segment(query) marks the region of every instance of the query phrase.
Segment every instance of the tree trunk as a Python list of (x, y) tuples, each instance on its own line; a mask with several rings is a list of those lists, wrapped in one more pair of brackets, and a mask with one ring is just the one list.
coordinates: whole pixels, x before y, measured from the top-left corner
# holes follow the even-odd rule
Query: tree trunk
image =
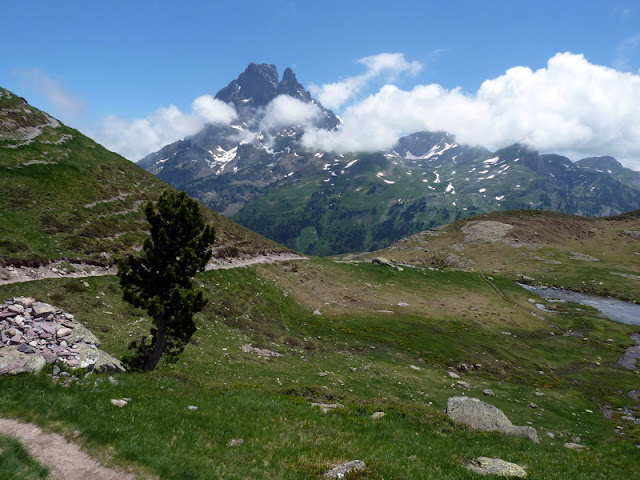
[(167, 336), (166, 331), (167, 323), (164, 319), (158, 322), (157, 326), (153, 351), (149, 354), (145, 353), (145, 361), (143, 369), (145, 373), (154, 370), (159, 362), (164, 352), (167, 342)]

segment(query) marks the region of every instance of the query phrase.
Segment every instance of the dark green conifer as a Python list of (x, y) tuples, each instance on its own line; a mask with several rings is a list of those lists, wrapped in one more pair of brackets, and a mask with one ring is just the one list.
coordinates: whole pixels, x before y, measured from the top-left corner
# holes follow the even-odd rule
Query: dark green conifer
[(193, 316), (203, 308), (206, 303), (203, 293), (196, 290), (192, 278), (199, 271), (203, 271), (212, 255), (210, 247), (214, 240), (214, 228), (205, 224), (198, 202), (190, 198), (183, 192), (164, 192), (155, 205), (149, 201), (145, 208), (145, 214), (150, 226), (150, 236), (145, 242), (140, 256), (129, 255), (118, 263), (118, 273), (125, 300), (137, 307), (145, 309), (155, 324), (151, 331), (151, 341), (148, 345), (144, 335), (139, 342), (134, 341), (129, 347), (136, 352), (124, 358), (129, 368), (146, 371), (154, 370), (164, 354), (170, 362), (178, 357), (196, 330)]

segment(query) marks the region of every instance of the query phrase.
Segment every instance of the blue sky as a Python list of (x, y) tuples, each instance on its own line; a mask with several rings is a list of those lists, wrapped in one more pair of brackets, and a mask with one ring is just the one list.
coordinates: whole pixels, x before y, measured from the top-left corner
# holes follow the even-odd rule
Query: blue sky
[[(415, 92), (416, 86), (437, 85), (447, 112), (466, 99), (473, 101), (486, 94), (478, 92), (485, 81), (503, 78), (499, 93), (493, 92), (489, 110), (495, 110), (496, 96), (514, 82), (507, 72), (518, 65), (535, 72), (551, 68), (549, 61), (559, 53), (569, 52), (576, 57), (561, 57), (557, 71), (575, 68), (584, 74), (597, 76), (600, 67), (619, 75), (600, 90), (625, 91), (624, 85), (634, 85), (614, 105), (625, 105), (637, 99), (640, 68), (640, 6), (637, 1), (438, 1), (257, 1), (237, 0), (233, 2), (117, 0), (107, 2), (0, 0), (0, 43), (1, 47), (0, 85), (24, 97), (37, 106), (132, 158), (154, 146), (153, 142), (135, 148), (109, 143), (118, 130), (144, 118), (152, 124), (159, 111), (173, 105), (180, 114), (189, 114), (197, 97), (212, 95), (243, 71), (249, 62), (277, 64), (280, 73), (289, 65), (297, 74), (298, 80), (320, 97), (323, 86), (365, 76), (344, 102), (334, 105), (336, 112), (357, 122), (359, 104), (373, 96), (382, 112), (380, 88), (391, 84), (401, 92)], [(460, 127), (462, 137), (492, 147), (519, 137), (538, 141), (540, 147), (579, 155), (613, 153), (629, 165), (640, 168), (640, 135), (634, 131), (608, 135), (606, 140), (582, 142), (584, 149), (576, 148), (586, 134), (573, 132), (568, 143), (519, 130), (478, 142), (487, 133), (466, 131), (472, 127)], [(374, 72), (363, 58), (378, 59), (381, 54), (397, 54), (395, 64)], [(439, 126), (416, 118), (414, 122), (399, 122), (387, 128), (395, 135), (415, 125)], [(460, 109), (457, 115), (477, 115), (487, 109), (468, 106), (471, 110)], [(612, 119), (622, 125), (638, 118), (627, 112), (623, 118)], [(594, 136), (604, 126), (588, 124)], [(444, 127), (456, 127), (450, 120), (441, 122)], [(352, 126), (352, 133), (370, 128)], [(397, 102), (398, 91), (387, 97)], [(442, 118), (457, 114), (441, 111)], [(160, 135), (156, 142), (168, 140)], [(501, 113), (500, 119), (512, 118)]]

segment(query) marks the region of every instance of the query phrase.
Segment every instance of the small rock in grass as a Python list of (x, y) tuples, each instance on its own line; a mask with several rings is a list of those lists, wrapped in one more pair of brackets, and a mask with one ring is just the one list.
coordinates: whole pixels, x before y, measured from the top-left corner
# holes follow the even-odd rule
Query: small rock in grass
[(458, 374), (452, 371), (447, 371), (448, 375), (452, 378), (457, 379), (461, 378)]
[(568, 442), (564, 444), (564, 447), (568, 449), (578, 450), (582, 450), (588, 448), (584, 445), (580, 444), (571, 442)]
[(490, 389), (484, 389), (482, 393), (486, 396), (495, 396), (495, 393)]
[(410, 368), (417, 371), (420, 371), (421, 369), (420, 367), (413, 365), (409, 365)]
[(123, 398), (119, 399), (112, 399), (111, 402), (113, 405), (118, 407), (122, 408), (128, 404), (128, 402), (132, 399), (128, 398)]
[(312, 407), (316, 407), (322, 409), (323, 413), (340, 408), (344, 408), (344, 405), (337, 403), (330, 404), (320, 403), (314, 403), (316, 402), (312, 403), (311, 404)]
[(192, 411), (196, 411), (198, 410), (198, 406), (191, 405), (187, 407), (188, 409), (188, 410)]
[(349, 473), (361, 471), (366, 469), (366, 464), (359, 460), (354, 460), (338, 466), (324, 473), (324, 478), (334, 479), (343, 478)]
[(379, 411), (375, 412), (371, 415), (371, 417), (374, 421), (375, 420), (379, 419), (385, 416), (386, 415), (385, 412)]
[(231, 439), (227, 444), (227, 445), (232, 447), (234, 446), (238, 446), (244, 443), (244, 440), (240, 438), (238, 439)]
[(518, 477), (522, 478), (526, 477), (526, 470), (522, 467), (514, 463), (508, 462), (501, 459), (485, 457), (479, 457), (473, 460), (465, 467), (474, 472), (485, 475), (490, 474), (506, 477)]
[(538, 408), (538, 405), (532, 402), (531, 401), (528, 405), (529, 407), (534, 409)]
[(544, 397), (546, 396), (545, 393), (537, 391), (533, 393), (535, 394), (534, 395), (538, 397)]

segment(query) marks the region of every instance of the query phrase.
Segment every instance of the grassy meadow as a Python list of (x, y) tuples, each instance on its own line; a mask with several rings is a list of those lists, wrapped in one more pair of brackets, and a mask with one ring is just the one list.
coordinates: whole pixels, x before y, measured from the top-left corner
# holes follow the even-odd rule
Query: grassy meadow
[[(197, 317), (198, 330), (180, 359), (149, 374), (87, 375), (65, 385), (45, 375), (0, 378), (0, 415), (34, 422), (74, 438), (104, 463), (132, 470), (142, 478), (176, 479), (319, 479), (330, 467), (355, 459), (364, 460), (368, 469), (353, 478), (380, 479), (483, 479), (463, 466), (477, 456), (497, 457), (525, 466), (531, 479), (598, 479), (631, 478), (638, 473), (640, 426), (624, 420), (624, 408), (634, 405), (627, 392), (638, 388), (638, 372), (621, 369), (617, 362), (637, 327), (614, 323), (568, 303), (554, 313), (541, 312), (529, 301), (532, 296), (503, 274), (405, 269), (401, 272), (381, 265), (340, 263), (320, 259), (205, 272), (196, 278), (211, 301)], [(122, 301), (116, 277), (96, 277), (84, 279), (59, 279), (0, 286), (0, 298), (28, 294), (72, 313), (101, 339), (103, 349), (121, 358), (129, 342), (149, 330), (143, 314)], [(515, 425), (533, 425), (540, 435), (540, 444), (496, 433), (480, 433), (450, 422), (444, 414), (447, 398), (459, 395), (478, 397), (502, 409)], [(246, 344), (280, 353), (282, 357), (263, 357), (241, 350)], [(340, 403), (342, 407), (325, 413), (310, 403)], [(589, 448), (576, 452), (562, 446), (577, 439)], [(112, 398), (132, 398), (122, 410), (110, 404)], [(606, 404), (614, 413), (609, 420), (599, 411)], [(448, 376), (454, 369), (471, 388)], [(374, 421), (370, 414), (382, 411), (386, 416)], [(484, 397), (484, 389), (491, 389), (496, 396)]]

